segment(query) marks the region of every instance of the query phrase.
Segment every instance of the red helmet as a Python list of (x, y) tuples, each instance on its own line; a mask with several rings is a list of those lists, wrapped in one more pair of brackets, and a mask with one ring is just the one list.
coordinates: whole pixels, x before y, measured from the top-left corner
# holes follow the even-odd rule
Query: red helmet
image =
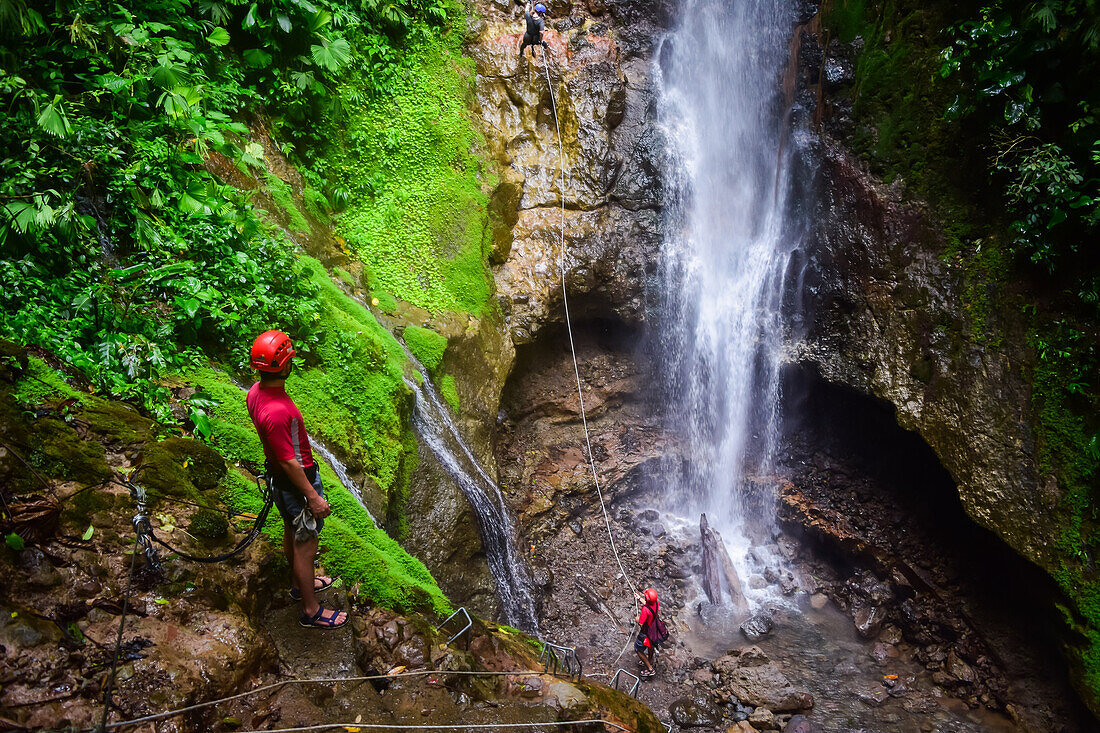
[(288, 335), (280, 331), (270, 330), (257, 337), (252, 346), (251, 353), (251, 366), (260, 371), (270, 373), (276, 373), (282, 370), (292, 357), (296, 354), (291, 340)]
[(644, 597), (647, 604), (656, 603), (658, 599), (658, 595), (656, 590), (652, 588), (647, 588), (644, 593)]

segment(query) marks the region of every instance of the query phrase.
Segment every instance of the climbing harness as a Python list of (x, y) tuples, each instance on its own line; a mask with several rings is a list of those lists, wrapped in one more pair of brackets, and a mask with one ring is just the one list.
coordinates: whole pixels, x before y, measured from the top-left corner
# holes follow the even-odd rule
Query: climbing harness
[(560, 178), (559, 193), (561, 197), (559, 266), (565, 317), (579, 400), (579, 404), (587, 451), (587, 458), (599, 499), (604, 520), (613, 553), (623, 578), (632, 593), (635, 609), (637, 613), (637, 591), (622, 563), (613, 534), (595, 463), (584, 403), (583, 392), (571, 323), (567, 292), (565, 261), (565, 194), (564, 159), (560, 125), (556, 108), (556, 101), (548, 72), (548, 63), (544, 56), (544, 70), (551, 100), (558, 145)]

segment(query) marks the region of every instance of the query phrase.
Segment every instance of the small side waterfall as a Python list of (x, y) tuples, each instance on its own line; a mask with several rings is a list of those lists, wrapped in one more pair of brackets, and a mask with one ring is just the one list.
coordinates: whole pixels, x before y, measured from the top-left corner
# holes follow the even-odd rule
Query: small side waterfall
[(367, 513), (376, 527), (382, 527), (367, 507), (363, 498), (361, 488), (350, 476), (346, 467), (332, 452), (327, 446), (313, 438), (310, 444), (311, 450), (327, 464), (337, 476), (344, 488), (352, 494)]
[(788, 133), (791, 91), (784, 89), (784, 69), (794, 48), (790, 41), (796, 18), (792, 0), (687, 0), (682, 7), (679, 26), (663, 43), (659, 58), (661, 93), (660, 120), (670, 145), (666, 171), (662, 330), (666, 384), (674, 430), (683, 436), (688, 459), (686, 475), (675, 478), (670, 501), (697, 514), (704, 511), (726, 538), (740, 577), (760, 568), (750, 567), (750, 552), (762, 561), (774, 527), (773, 482), (753, 480), (773, 473), (780, 394), (779, 368), (784, 337), (784, 313), (803, 258), (794, 255), (806, 229), (791, 179), (792, 159), (798, 146)]
[(413, 427), (466, 497), (476, 516), (489, 567), (496, 584), (505, 623), (537, 635), (538, 625), (532, 584), (528, 568), (517, 550), (515, 533), (498, 486), (482, 467), (462, 438), (444, 403), (432, 385), (427, 371), (408, 351), (408, 359), (415, 365), (423, 380), (422, 384), (407, 378), (406, 383), (415, 395)]

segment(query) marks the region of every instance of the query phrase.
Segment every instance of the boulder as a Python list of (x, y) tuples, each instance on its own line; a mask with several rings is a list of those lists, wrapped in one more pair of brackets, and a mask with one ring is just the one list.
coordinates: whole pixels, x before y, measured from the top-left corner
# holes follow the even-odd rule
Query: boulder
[(787, 725), (783, 730), (783, 733), (826, 733), (821, 724), (810, 720), (802, 715), (795, 715), (790, 720)]
[(750, 647), (732, 652), (714, 661), (713, 668), (721, 675), (722, 685), (719, 689), (719, 693), (754, 707), (765, 707), (775, 712), (791, 712), (813, 708), (813, 697), (809, 691), (796, 689), (782, 672), (778, 665), (774, 663), (757, 647)]
[(863, 639), (869, 639), (874, 638), (879, 634), (886, 615), (882, 607), (877, 606), (869, 607), (864, 606), (856, 610), (854, 620), (857, 631)]
[(775, 624), (771, 616), (765, 613), (757, 613), (750, 617), (740, 625), (740, 630), (747, 640), (754, 643), (770, 635), (775, 628)]
[(776, 721), (774, 713), (766, 707), (757, 707), (749, 717), (747, 721), (756, 729), (760, 731), (777, 730), (779, 727)]
[(719, 712), (705, 696), (698, 696), (681, 698), (672, 703), (669, 708), (671, 717), (676, 724), (684, 728), (705, 727), (714, 727), (720, 718)]

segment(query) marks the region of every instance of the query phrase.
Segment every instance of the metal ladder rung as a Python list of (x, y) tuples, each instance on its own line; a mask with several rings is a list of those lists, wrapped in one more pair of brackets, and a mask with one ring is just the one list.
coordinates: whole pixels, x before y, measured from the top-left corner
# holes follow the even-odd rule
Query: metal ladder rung
[(465, 607), (460, 607), (444, 620), (437, 628), (440, 632), (447, 633), (444, 630), (448, 623), (460, 615), (465, 618), (465, 625), (447, 639), (446, 644), (450, 645), (457, 639), (465, 634), (467, 647), (469, 644), (469, 637), (468, 633), (472, 627), (472, 620)]
[[(614, 689), (627, 692), (632, 697), (637, 698), (637, 694), (640, 684), (640, 677), (622, 668), (616, 670), (609, 685)], [(633, 678), (634, 681), (628, 690), (620, 688), (619, 683), (620, 675), (627, 677)]]
[(543, 649), (538, 661), (544, 665), (544, 672), (557, 675), (561, 669), (570, 678), (580, 678), (583, 674), (583, 669), (580, 661), (576, 654), (575, 648), (554, 644), (550, 642), (543, 642)]

